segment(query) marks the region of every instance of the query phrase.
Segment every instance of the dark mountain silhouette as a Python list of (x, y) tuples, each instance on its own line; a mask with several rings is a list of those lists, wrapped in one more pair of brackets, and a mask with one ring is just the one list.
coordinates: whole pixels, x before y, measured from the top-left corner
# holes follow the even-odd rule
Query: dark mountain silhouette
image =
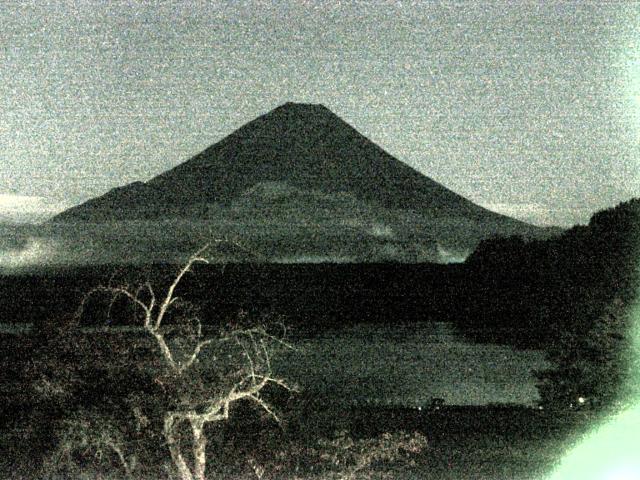
[(285, 182), (301, 190), (311, 190), (329, 193), (347, 192), (362, 200), (387, 208), (411, 209), (435, 215), (460, 216), (475, 219), (497, 218), (510, 223), (514, 221), (483, 209), (432, 180), (391, 156), (322, 105), (287, 103), (247, 124), (186, 162), (144, 183), (138, 182), (113, 190), (102, 196), (70, 209), (55, 217), (54, 221), (97, 220), (114, 220), (139, 216), (141, 206), (147, 216), (159, 216), (170, 206), (219, 202), (224, 204), (261, 182)]
[[(188, 218), (219, 225), (245, 222), (241, 233), (256, 231), (256, 226), (269, 230), (269, 220), (280, 222), (275, 239), (269, 232), (259, 234), (261, 239), (269, 237), (281, 254), (285, 244), (292, 241), (301, 246), (296, 252), (310, 250), (304, 246), (335, 243), (336, 238), (352, 237), (353, 242), (359, 242), (371, 232), (395, 232), (385, 236), (374, 233), (376, 249), (391, 251), (422, 245), (434, 253), (441, 243), (463, 249), (473, 248), (481, 239), (496, 235), (546, 236), (547, 231), (484, 209), (418, 172), (387, 153), (322, 105), (287, 103), (250, 122), (184, 163), (146, 182), (136, 182), (116, 189), (63, 212), (52, 219), (53, 223), (97, 223), (142, 220), (156, 221), (171, 218)], [(306, 225), (315, 224), (332, 231), (330, 239), (322, 234), (296, 231), (286, 240), (282, 221), (299, 227), (302, 217)], [(402, 245), (390, 249), (380, 243), (391, 237)], [(364, 233), (353, 229), (364, 219)], [(340, 231), (346, 224), (351, 230), (342, 236)], [(350, 256), (353, 249), (347, 247), (345, 255)]]

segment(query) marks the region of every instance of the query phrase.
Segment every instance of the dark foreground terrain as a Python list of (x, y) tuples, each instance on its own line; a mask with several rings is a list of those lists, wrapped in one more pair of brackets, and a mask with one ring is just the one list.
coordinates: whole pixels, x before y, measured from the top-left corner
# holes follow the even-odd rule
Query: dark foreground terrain
[[(267, 420), (256, 419), (255, 412), (240, 411), (228, 424), (211, 429), (208, 456), (211, 465), (208, 478), (228, 478), (319, 479), (336, 478), (336, 466), (321, 459), (319, 445), (344, 438), (348, 440), (337, 447), (348, 449), (351, 441), (357, 442), (362, 439), (382, 438), (384, 434), (421, 433), (427, 438), (427, 447), (418, 454), (408, 454), (406, 459), (393, 462), (377, 462), (354, 478), (395, 478), (445, 480), (504, 480), (545, 479), (582, 434), (590, 429), (596, 419), (594, 414), (582, 412), (547, 412), (515, 407), (447, 407), (437, 412), (396, 409), (353, 409), (345, 410), (308, 404), (302, 411), (288, 412), (296, 418), (284, 416), (284, 423), (279, 426)], [(40, 439), (42, 446), (28, 433), (9, 422), (3, 425), (1, 442), (2, 456), (0, 471), (2, 478), (51, 478), (39, 468), (38, 456), (47, 452), (48, 439)], [(82, 478), (125, 478), (114, 462), (112, 471), (86, 469)], [(156, 464), (141, 471), (142, 478), (158, 478), (162, 470)], [(255, 465), (263, 469), (261, 476), (256, 475)]]
[[(396, 408), (354, 408), (312, 388), (297, 394), (265, 388), (264, 397), (280, 415), (278, 425), (258, 401), (234, 404), (228, 421), (206, 425), (208, 478), (384, 478), (475, 479), (543, 479), (579, 438), (598, 422), (596, 412), (613, 408), (621, 387), (637, 381), (637, 370), (632, 368), (634, 309), (637, 284), (639, 200), (634, 200), (595, 215), (588, 226), (573, 228), (554, 240), (527, 243), (516, 238), (485, 241), (464, 265), (393, 264), (197, 266), (176, 292), (184, 316), (198, 316), (208, 329), (246, 330), (245, 320), (283, 320), (301, 337), (312, 338), (340, 327), (383, 323), (388, 329), (423, 322), (451, 322), (468, 339), (520, 348), (542, 348), (553, 367), (537, 375), (544, 410), (513, 406), (445, 407), (437, 411)], [(0, 277), (0, 322), (31, 325), (31, 333), (2, 335), (0, 349), (0, 458), (3, 478), (123, 478), (115, 449), (104, 449), (115, 437), (135, 458), (129, 478), (168, 478), (168, 443), (160, 432), (167, 411), (195, 400), (212, 402), (209, 387), (227, 388), (223, 380), (233, 382), (237, 371), (255, 381), (250, 353), (270, 375), (272, 367), (259, 342), (234, 344), (214, 356), (216, 369), (229, 357), (233, 360), (219, 376), (206, 362), (194, 364), (194, 376), (172, 377), (160, 371), (153, 335), (97, 333), (95, 328), (140, 325), (140, 313), (123, 297), (95, 296), (85, 303), (82, 317), (73, 316), (86, 293), (99, 284), (131, 288), (142, 303), (152, 301), (147, 289), (135, 290), (149, 280), (161, 293), (175, 276), (176, 266), (157, 265), (149, 268), (106, 268), (15, 274)], [(162, 324), (170, 330), (180, 331), (179, 317)], [(569, 409), (577, 400), (594, 410)], [(177, 348), (196, 338), (177, 336)], [(450, 388), (465, 389), (455, 378)]]
[[(389, 324), (436, 320), (445, 321), (455, 316), (457, 307), (470, 287), (465, 280), (466, 271), (463, 265), (414, 264), (256, 264), (197, 265), (181, 284), (180, 295), (198, 306), (204, 322), (214, 325), (236, 315), (241, 310), (261, 315), (282, 315), (289, 326), (307, 331), (321, 331), (330, 327), (351, 325), (364, 322)], [(138, 286), (149, 280), (159, 290), (170, 283), (180, 266), (156, 264), (144, 267), (113, 265), (19, 272), (0, 276), (0, 298), (11, 300), (0, 304), (0, 323), (36, 323), (68, 316), (76, 311), (86, 293), (97, 285)], [(117, 308), (111, 311), (111, 318), (107, 318), (103, 305), (98, 305), (84, 320), (95, 325), (131, 324), (131, 311), (119, 312)]]
[[(330, 479), (335, 478), (385, 478), (466, 479), (544, 479), (578, 437), (598, 420), (594, 411), (554, 411), (508, 405), (476, 407), (403, 408), (349, 407), (308, 391), (292, 393), (274, 391), (267, 394), (267, 398), (278, 410), (281, 420), (280, 425), (250, 404), (239, 404), (233, 409), (230, 421), (208, 427), (208, 478), (271, 478), (275, 479), (306, 478)], [(113, 346), (104, 346), (105, 337), (109, 343), (118, 335), (104, 334), (101, 339), (95, 336), (92, 351), (94, 379), (85, 384), (86, 393), (76, 392), (71, 400), (56, 404), (55, 394), (49, 402), (36, 396), (29, 367), (33, 347), (42, 352), (42, 344), (31, 335), (3, 335), (2, 340), (2, 420), (0, 424), (0, 478), (125, 478), (116, 460), (108, 455), (97, 460), (93, 454), (78, 459), (82, 467), (80, 473), (62, 468), (58, 442), (64, 437), (60, 429), (65, 417), (81, 410), (109, 410), (108, 405), (117, 405), (137, 386), (126, 383), (117, 388), (107, 386), (109, 372), (122, 367), (109, 363), (107, 354)], [(419, 452), (405, 452), (393, 461), (373, 461), (352, 477), (347, 477), (339, 461), (354, 463), (359, 457), (352, 457), (360, 444), (384, 449), (385, 438), (403, 438), (416, 432), (426, 437), (426, 447)], [(134, 478), (167, 478), (163, 465), (168, 461), (162, 436), (145, 436), (135, 441), (144, 442), (147, 462)], [(125, 413), (116, 413), (116, 419), (122, 423), (133, 422)], [(124, 378), (133, 378), (136, 368), (131, 368)]]

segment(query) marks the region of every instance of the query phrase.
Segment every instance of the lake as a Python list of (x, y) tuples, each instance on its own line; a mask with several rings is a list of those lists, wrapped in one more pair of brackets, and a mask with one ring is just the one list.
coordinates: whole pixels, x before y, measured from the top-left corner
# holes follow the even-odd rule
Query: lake
[(416, 407), (428, 405), (432, 398), (443, 398), (447, 404), (464, 405), (483, 405), (491, 403), (509, 403), (534, 405), (539, 399), (532, 371), (549, 367), (542, 352), (533, 350), (517, 351), (510, 347), (469, 343), (455, 334), (452, 325), (446, 321), (407, 326), (391, 326), (364, 324), (329, 330), (315, 336), (294, 341), (297, 350), (284, 353), (274, 359), (274, 367), (279, 375), (296, 382), (306, 390), (328, 400), (343, 404), (405, 406)]
[[(273, 365), (277, 375), (301, 386), (308, 393), (339, 405), (420, 407), (428, 405), (432, 398), (441, 398), (450, 405), (485, 405), (491, 403), (509, 403), (533, 406), (539, 399), (532, 371), (549, 367), (542, 352), (534, 350), (516, 350), (512, 347), (471, 343), (457, 336), (449, 322), (433, 322), (413, 325), (392, 325), (360, 324), (325, 330), (321, 332), (290, 339), (296, 350), (280, 352), (273, 357)], [(0, 323), (0, 333), (25, 334), (31, 326)], [(140, 332), (140, 327), (98, 327), (99, 330), (129, 330)]]

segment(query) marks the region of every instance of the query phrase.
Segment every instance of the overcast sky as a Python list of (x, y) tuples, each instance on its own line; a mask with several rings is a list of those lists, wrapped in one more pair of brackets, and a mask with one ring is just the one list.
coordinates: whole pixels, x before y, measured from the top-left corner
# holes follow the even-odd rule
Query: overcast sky
[(0, 1), (0, 214), (38, 208), (55, 210), (135, 180), (145, 180), (184, 161), (248, 121), (287, 101), (322, 103), (396, 157), (477, 203), (539, 223), (568, 224), (587, 221), (590, 212), (640, 194), (640, 4), (636, 2), (476, 2), (460, 3), (412, 2), (202, 2)]

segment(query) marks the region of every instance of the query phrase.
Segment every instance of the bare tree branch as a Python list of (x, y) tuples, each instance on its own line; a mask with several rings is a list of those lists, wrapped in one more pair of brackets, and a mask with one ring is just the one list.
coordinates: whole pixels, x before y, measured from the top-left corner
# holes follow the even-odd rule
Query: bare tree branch
[[(270, 333), (262, 326), (231, 329), (216, 337), (203, 338), (202, 323), (196, 315), (189, 316), (188, 320), (195, 326), (195, 343), (191, 343), (188, 352), (179, 356), (171, 348), (165, 337), (167, 329), (162, 325), (169, 308), (179, 302), (179, 297), (174, 294), (184, 276), (190, 271), (195, 263), (209, 263), (202, 255), (210, 245), (206, 245), (191, 256), (173, 279), (160, 303), (152, 286), (148, 281), (133, 292), (126, 286), (96, 287), (83, 299), (79, 312), (81, 316), (87, 298), (97, 292), (107, 292), (113, 295), (109, 310), (117, 297), (123, 296), (144, 312), (144, 329), (154, 340), (171, 373), (170, 381), (190, 380), (198, 373), (191, 368), (198, 362), (205, 348), (215, 345), (235, 349), (235, 355), (240, 355), (240, 359), (230, 353), (226, 358), (236, 370), (220, 369), (224, 379), (218, 391), (211, 392), (195, 389), (180, 397), (173, 408), (168, 409), (164, 415), (163, 432), (171, 458), (181, 480), (204, 480), (206, 463), (206, 436), (204, 431), (205, 425), (229, 419), (231, 405), (242, 400), (253, 401), (274, 420), (280, 421), (271, 405), (260, 396), (261, 391), (270, 383), (289, 390), (296, 390), (283, 380), (273, 376), (270, 351), (271, 345), (294, 348), (282, 338)], [(192, 467), (186, 460), (180, 445), (178, 428), (184, 421), (191, 425)], [(211, 368), (215, 368), (215, 362), (224, 363), (225, 359), (213, 358)], [(194, 342), (193, 336), (188, 336), (187, 341)], [(156, 379), (164, 389), (164, 381)]]
[(201, 351), (204, 347), (213, 343), (214, 339), (210, 339), (198, 342), (191, 355), (186, 360), (182, 362), (178, 368), (178, 373), (182, 374), (182, 373), (193, 365), (193, 363), (197, 361)]
[(168, 308), (171, 304), (174, 298), (173, 295), (176, 288), (185, 274), (189, 272), (195, 263), (200, 262), (208, 264), (209, 262), (207, 259), (201, 256), (204, 251), (209, 248), (209, 243), (192, 255), (186, 264), (179, 272), (170, 286), (164, 299), (160, 306), (160, 310), (156, 318), (155, 325), (155, 330), (159, 329), (165, 314)]

